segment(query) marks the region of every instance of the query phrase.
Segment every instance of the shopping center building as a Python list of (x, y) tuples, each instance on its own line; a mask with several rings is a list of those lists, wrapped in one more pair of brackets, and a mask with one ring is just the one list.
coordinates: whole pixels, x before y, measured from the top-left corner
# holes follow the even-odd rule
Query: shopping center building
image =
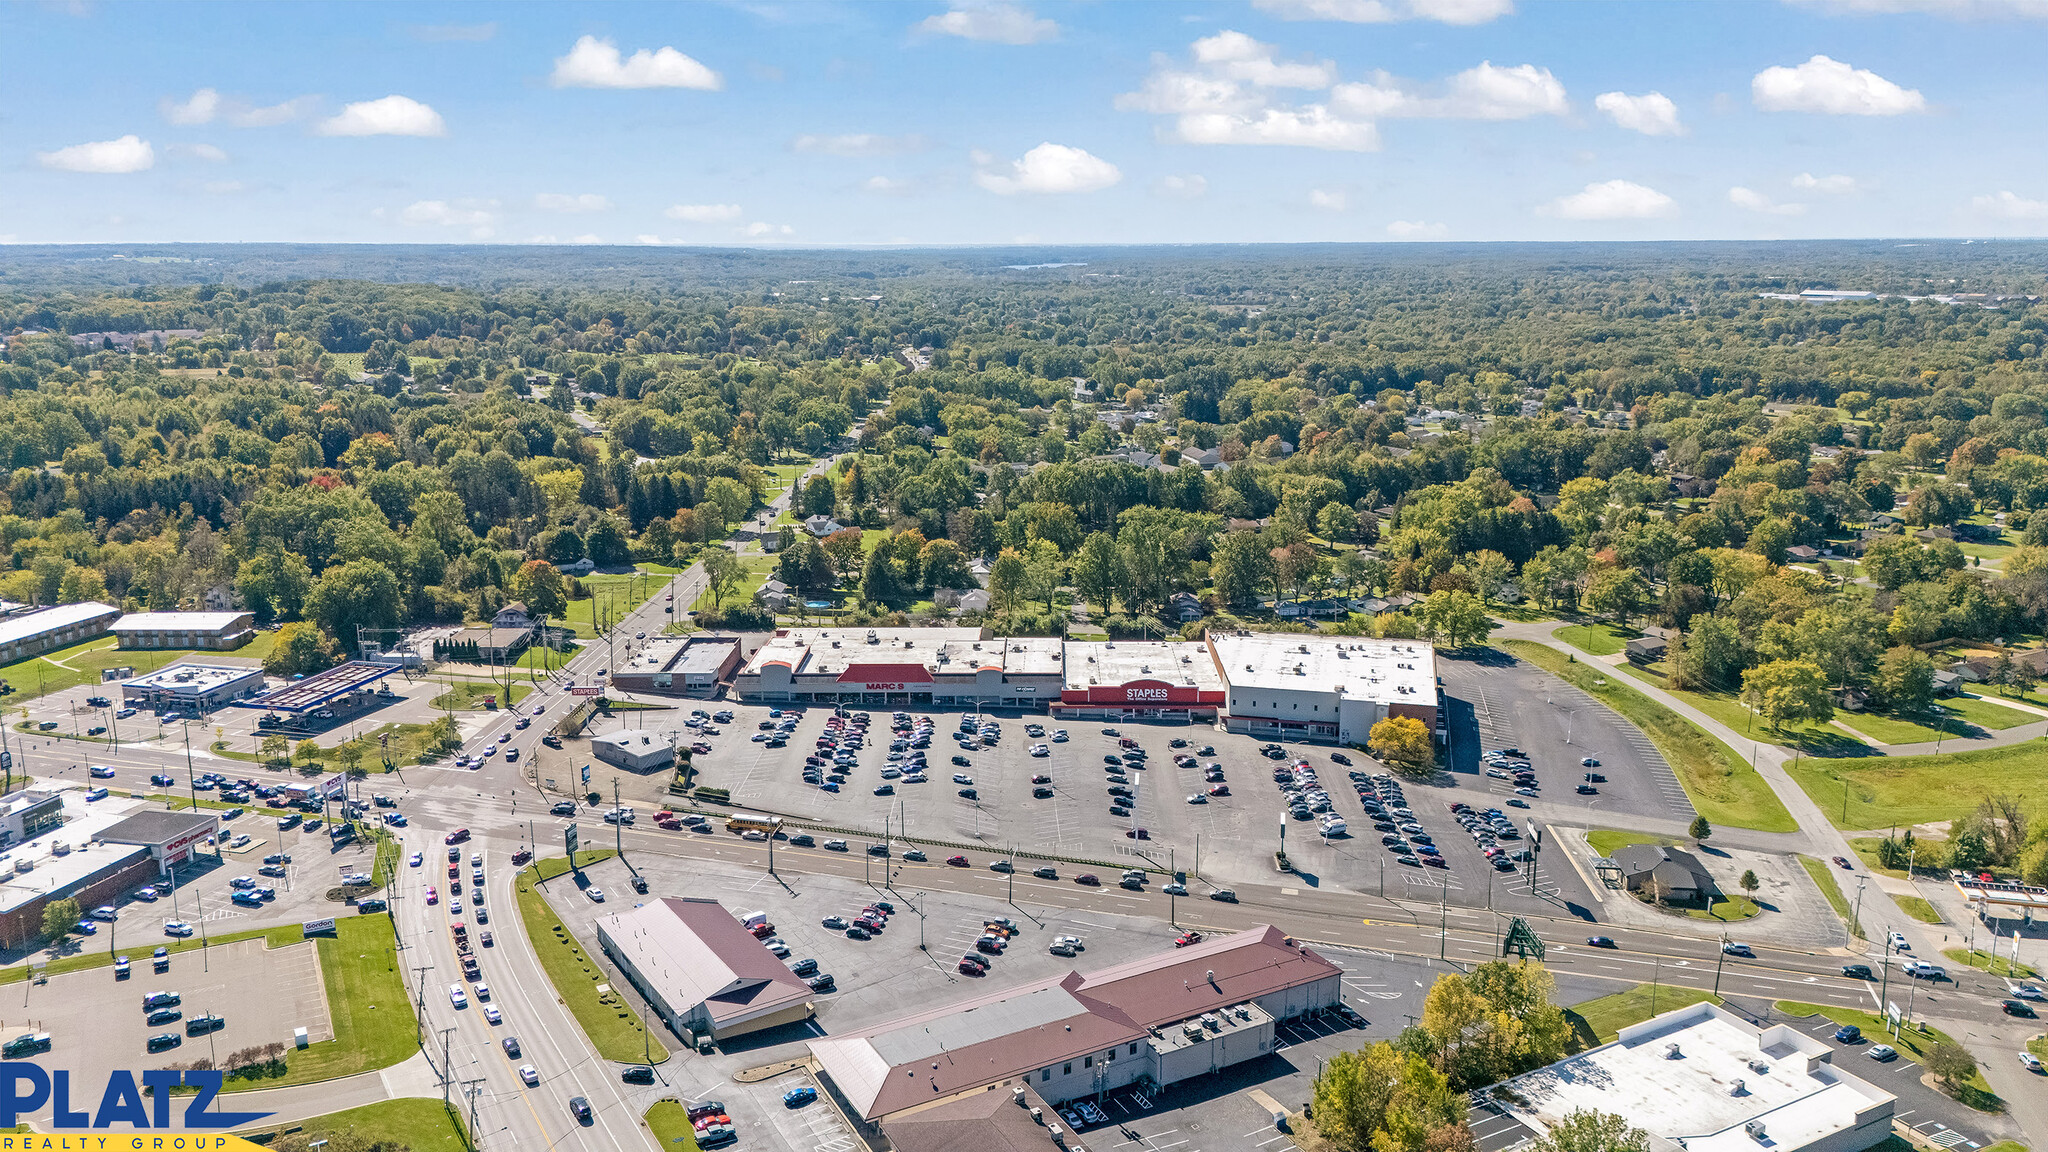
[(1205, 641), (1228, 688), (1225, 721), (1226, 729), (1253, 735), (1324, 741), (1363, 747), (1374, 724), (1391, 716), (1412, 716), (1434, 733), (1439, 728), (1441, 712), (1433, 646), (1424, 640), (1394, 640), (1288, 633), (1212, 633)]
[(1061, 719), (1214, 721), (1226, 697), (1226, 686), (1205, 643), (1167, 641), (1067, 642), (1064, 646), (1064, 684), (1052, 715)]
[(873, 706), (989, 707), (1043, 709), (1059, 699), (1062, 688), (1062, 641), (1056, 638), (984, 638), (982, 630), (966, 628), (819, 629), (785, 629), (758, 649), (735, 680), (735, 695), (748, 702), (840, 703)]

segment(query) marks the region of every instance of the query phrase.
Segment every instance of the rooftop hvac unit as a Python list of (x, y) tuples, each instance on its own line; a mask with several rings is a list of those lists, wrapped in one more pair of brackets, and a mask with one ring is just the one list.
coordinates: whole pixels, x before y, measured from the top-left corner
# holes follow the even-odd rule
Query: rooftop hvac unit
[(1021, 1105), (1025, 1102), (1026, 1096), (1026, 1090), (1022, 1087), (1015, 1087), (1013, 1090), (1013, 1101)]
[[(1044, 1124), (1042, 1109), (1038, 1107), (1030, 1107), (1030, 1114), (1033, 1121), (1040, 1124)], [(1020, 1090), (1018, 1094), (1019, 1103), (1023, 1104), (1023, 1094)]]
[(1747, 1095), (1747, 1090), (1745, 1082), (1739, 1078), (1734, 1081), (1730, 1095), (1738, 1097)]
[(1666, 1045), (1665, 1052), (1665, 1058), (1673, 1060), (1682, 1058), (1681, 1050), (1679, 1044), (1674, 1042)]
[(1192, 1021), (1183, 1025), (1183, 1029), (1184, 1035), (1191, 1039), (1199, 1039), (1203, 1037), (1204, 1033), (1200, 1024)]
[(1754, 1072), (1760, 1075), (1768, 1074), (1769, 1070), (1769, 1065), (1764, 1061), (1760, 1059), (1748, 1061), (1749, 1068)]
[(1745, 1124), (1744, 1129), (1751, 1138), (1761, 1143), (1765, 1140), (1765, 1126), (1762, 1120), (1754, 1120)]

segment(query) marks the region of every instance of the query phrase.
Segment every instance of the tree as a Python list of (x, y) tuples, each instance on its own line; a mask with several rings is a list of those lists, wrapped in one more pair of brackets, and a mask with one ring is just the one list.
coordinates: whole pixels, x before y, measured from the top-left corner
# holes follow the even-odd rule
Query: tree
[(837, 569), (841, 582), (850, 581), (855, 574), (861, 571), (866, 557), (862, 531), (857, 528), (848, 528), (829, 534), (822, 542), (822, 547)]
[(1893, 710), (1909, 714), (1918, 714), (1927, 710), (1934, 698), (1934, 664), (1923, 651), (1908, 645), (1899, 645), (1886, 650), (1879, 660), (1870, 685)]
[(1945, 1040), (1936, 1042), (1927, 1053), (1926, 1066), (1944, 1089), (1952, 1094), (1956, 1092), (1960, 1084), (1973, 1076), (1978, 1067), (1975, 1057), (1964, 1048)]
[(1324, 505), (1317, 514), (1317, 525), (1319, 533), (1326, 539), (1335, 542), (1347, 542), (1356, 538), (1361, 523), (1357, 514), (1349, 505), (1334, 501)]
[(631, 560), (631, 549), (626, 525), (615, 514), (605, 513), (592, 526), (584, 542), (585, 554), (598, 568), (612, 568), (629, 564)]
[(1466, 567), (1477, 587), (1478, 594), (1484, 604), (1489, 607), (1494, 599), (1498, 597), (1513, 576), (1514, 570), (1512, 561), (1499, 552), (1483, 548), (1467, 559)]
[(706, 485), (704, 491), (706, 499), (719, 507), (726, 525), (737, 524), (746, 518), (754, 502), (754, 495), (746, 486), (728, 476), (714, 476)]
[(1704, 842), (1712, 836), (1712, 828), (1707, 818), (1702, 815), (1697, 815), (1689, 827), (1688, 835), (1697, 842)]
[(533, 560), (522, 565), (509, 585), (511, 593), (526, 604), (529, 614), (536, 617), (543, 616), (559, 617), (566, 608), (568, 601), (566, 580), (555, 566), (543, 560)]
[(358, 772), (365, 757), (365, 750), (359, 740), (349, 740), (339, 745), (335, 751), (335, 757), (345, 771), (352, 775)]
[(1597, 614), (1613, 616), (1617, 621), (1624, 623), (1639, 612), (1650, 599), (1651, 589), (1642, 574), (1632, 569), (1608, 568), (1600, 571), (1592, 577), (1585, 594), (1586, 606)]
[(395, 628), (403, 618), (404, 603), (402, 588), (394, 572), (381, 561), (363, 559), (328, 568), (315, 585), (306, 605), (307, 616), (321, 625), (326, 633), (339, 639), (345, 648), (354, 651), (358, 638), (358, 629), (365, 627), (383, 629)]
[(1085, 539), (1075, 561), (1072, 574), (1077, 591), (1103, 615), (1113, 611), (1114, 598), (1125, 589), (1127, 581), (1121, 556), (1112, 537), (1107, 533), (1095, 532)]
[(1691, 630), (1679, 640), (1670, 659), (1675, 687), (1695, 689), (1723, 688), (1732, 683), (1740, 670), (1744, 657), (1741, 635), (1735, 622), (1711, 614), (1693, 617)]
[(1004, 549), (991, 567), (987, 590), (990, 596), (990, 607), (997, 612), (1009, 612), (1015, 610), (1026, 595), (1030, 578), (1028, 564), (1014, 549)]
[(1746, 869), (1739, 879), (1739, 885), (1752, 899), (1756, 891), (1762, 886), (1759, 878), (1753, 869)]
[(275, 764), (286, 761), (289, 745), (286, 737), (277, 733), (269, 733), (262, 738), (259, 749), (265, 763)]
[(1374, 724), (1369, 733), (1368, 748), (1376, 757), (1409, 774), (1425, 774), (1434, 766), (1434, 752), (1431, 734), (1419, 719), (1403, 716), (1391, 716)]
[(1531, 1146), (1532, 1152), (1644, 1152), (1649, 1147), (1650, 1137), (1644, 1130), (1632, 1127), (1623, 1116), (1590, 1110), (1575, 1110), (1551, 1126), (1547, 1134)]
[(867, 557), (862, 572), (860, 591), (861, 600), (869, 604), (892, 604), (903, 599), (904, 589), (890, 550), (883, 547), (876, 547)]
[(821, 515), (829, 517), (833, 513), (838, 496), (831, 480), (822, 474), (810, 478), (803, 487), (801, 499), (801, 510), (805, 516)]
[(786, 584), (807, 598), (830, 592), (836, 578), (836, 571), (831, 558), (816, 540), (807, 535), (800, 535), (778, 554), (777, 565), (778, 576)]
[(1744, 672), (1742, 700), (1776, 730), (1787, 720), (1805, 720), (1825, 722), (1833, 717), (1833, 703), (1821, 668), (1809, 662), (1794, 660), (1775, 660)]
[(1311, 1089), (1317, 1133), (1345, 1152), (1423, 1152), (1435, 1131), (1462, 1120), (1465, 1102), (1422, 1055), (1400, 1052), (1384, 1041), (1357, 1051), (1337, 1053), (1325, 1062)]
[(731, 549), (720, 545), (714, 545), (705, 549), (700, 560), (707, 578), (707, 589), (713, 597), (714, 608), (722, 607), (723, 600), (737, 589), (748, 575), (746, 566)]
[(1426, 598), (1419, 611), (1422, 621), (1431, 636), (1449, 647), (1458, 648), (1483, 641), (1492, 629), (1493, 623), (1479, 597), (1462, 590), (1434, 591)]
[(283, 678), (307, 675), (332, 667), (339, 659), (338, 645), (311, 622), (300, 621), (283, 625), (278, 631), (271, 651), (264, 661), (264, 668), (269, 674)]
[(235, 578), (235, 587), (245, 607), (261, 621), (297, 617), (313, 584), (311, 572), (304, 558), (295, 553), (273, 548), (242, 562)]
[(977, 585), (966, 556), (955, 541), (945, 538), (938, 538), (925, 543), (919, 551), (918, 560), (922, 585), (929, 589), (949, 588), (954, 589), (972, 589)]
[(50, 901), (45, 905), (42, 921), (43, 935), (53, 941), (60, 941), (76, 929), (82, 914), (81, 904), (76, 900), (66, 897)]
[(1253, 532), (1232, 532), (1223, 536), (1215, 551), (1211, 568), (1211, 579), (1218, 595), (1228, 605), (1235, 607), (1251, 603), (1260, 589), (1272, 580), (1274, 573), (1272, 557)]

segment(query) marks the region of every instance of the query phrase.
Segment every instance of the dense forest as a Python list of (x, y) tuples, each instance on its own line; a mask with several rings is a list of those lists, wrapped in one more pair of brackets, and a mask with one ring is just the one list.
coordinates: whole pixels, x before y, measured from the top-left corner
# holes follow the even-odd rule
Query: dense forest
[[(1797, 719), (1852, 686), (1882, 706), (1920, 699), (1937, 642), (2018, 637), (2048, 626), (2048, 488), (2048, 322), (2040, 245), (1924, 244), (1541, 245), (840, 252), (242, 247), (0, 248), (0, 454), (7, 472), (0, 598), (41, 604), (93, 599), (139, 608), (190, 606), (221, 585), (264, 621), (292, 621), (326, 659), (354, 644), (357, 628), (484, 619), (513, 598), (553, 611), (579, 591), (559, 565), (711, 565), (742, 580), (724, 547), (796, 463), (836, 454), (833, 471), (801, 486), (789, 520), (829, 516), (840, 530), (819, 538), (785, 521), (776, 574), (845, 621), (946, 616), (940, 593), (986, 583), (991, 628), (1063, 631), (1078, 597), (1111, 634), (1293, 619), (1289, 605), (1344, 596), (1334, 628), (1462, 642), (1485, 635), (1485, 609), (1503, 599), (1683, 629), (1671, 666), (1679, 683), (1754, 691), (1776, 719)], [(770, 613), (735, 601), (699, 622), (766, 627)], [(1882, 295), (1824, 302), (1772, 298), (1817, 288)], [(1352, 612), (1358, 598), (1407, 594), (1387, 611)], [(1205, 619), (1184, 623), (1175, 597), (1199, 601)], [(2005, 538), (1989, 564), (1975, 536)]]

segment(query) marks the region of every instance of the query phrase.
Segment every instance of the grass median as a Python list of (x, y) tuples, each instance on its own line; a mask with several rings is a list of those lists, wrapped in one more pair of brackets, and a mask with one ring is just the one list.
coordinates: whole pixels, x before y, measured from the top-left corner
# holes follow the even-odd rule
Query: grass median
[(2009, 958), (1980, 949), (1970, 950), (1952, 948), (1943, 950), (1943, 956), (1956, 963), (1980, 969), (1992, 975), (2006, 978), (2032, 980), (2038, 978), (2038, 972), (2033, 968), (2024, 964), (2014, 965)]
[(1680, 986), (1654, 985), (1647, 983), (1565, 1009), (1565, 1017), (1573, 1030), (1572, 1051), (1581, 1051), (1614, 1041), (1621, 1029), (1647, 1020), (1655, 1015), (1701, 1002), (1721, 1003), (1720, 998), (1710, 991)]
[(314, 1117), (293, 1125), (249, 1130), (237, 1134), (247, 1138), (261, 1138), (265, 1145), (281, 1135), (302, 1134), (312, 1139), (348, 1136), (360, 1141), (362, 1147), (408, 1148), (411, 1152), (465, 1152), (470, 1146), (464, 1136), (462, 1123), (454, 1111), (436, 1099), (404, 1097)]
[(1634, 832), (1610, 829), (1593, 829), (1586, 834), (1588, 845), (1602, 857), (1611, 857), (1615, 851), (1626, 847), (1640, 845), (1663, 846), (1675, 846), (1676, 842), (1669, 838)]
[[(539, 884), (562, 876), (572, 870), (566, 857), (539, 861), (519, 874), (515, 890), (525, 930), (559, 997), (574, 1015), (604, 1060), (635, 1063), (665, 1061), (670, 1054), (616, 989), (602, 999), (597, 988), (611, 978), (555, 914)], [(585, 866), (615, 855), (610, 849), (577, 854), (576, 865)]]
[(657, 1102), (647, 1110), (644, 1120), (660, 1147), (686, 1152), (697, 1152), (693, 1126), (683, 1105), (674, 1099), (665, 1099)]
[(1534, 642), (1509, 640), (1500, 645), (1516, 656), (1551, 672), (1602, 702), (1645, 733), (1665, 757), (1699, 814), (1715, 825), (1775, 832), (1794, 832), (1798, 826), (1757, 771), (1718, 740), (1705, 734), (1683, 717), (1598, 668), (1572, 660), (1567, 654)]
[(1801, 855), (1797, 859), (1836, 913), (1855, 936), (1862, 937), (1863, 933), (1830, 864), (1813, 857)]

